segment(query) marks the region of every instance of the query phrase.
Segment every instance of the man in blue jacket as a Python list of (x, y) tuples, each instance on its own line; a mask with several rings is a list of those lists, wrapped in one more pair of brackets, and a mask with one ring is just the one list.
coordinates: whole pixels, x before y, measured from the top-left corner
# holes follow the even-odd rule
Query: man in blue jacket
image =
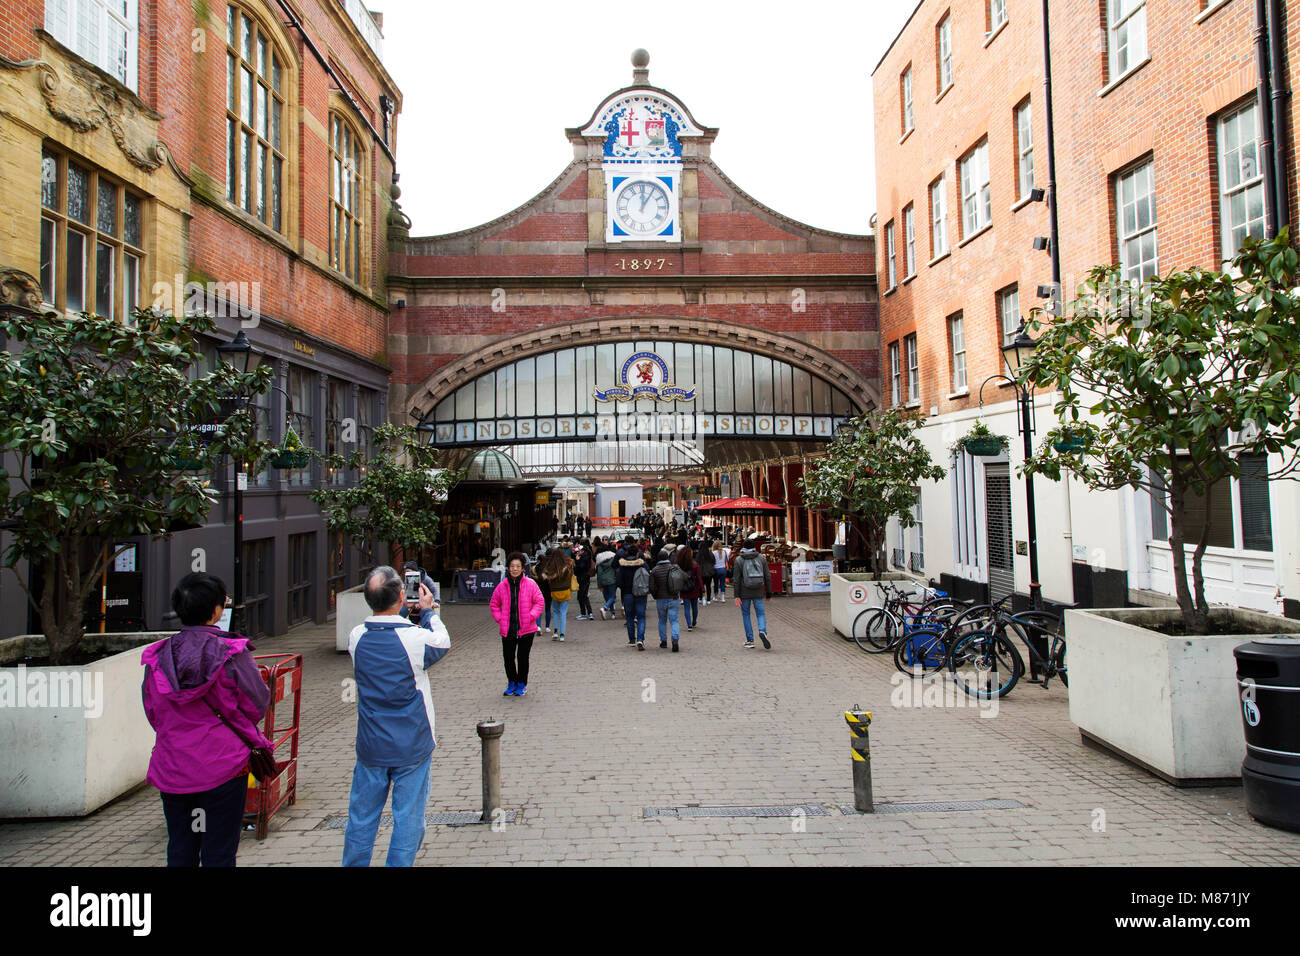
[(434, 738), (434, 711), (426, 670), (448, 653), (450, 642), (446, 628), (434, 613), (433, 594), (422, 583), (417, 604), (421, 619), (418, 627), (402, 616), (405, 603), (402, 576), (390, 566), (375, 568), (365, 583), (365, 599), (374, 614), (351, 632), (349, 644), (357, 688), (358, 713), (355, 763), (343, 853), (343, 866), (369, 866), (382, 811), (391, 785), (394, 825), (386, 862), (387, 866), (411, 866), (424, 838)]

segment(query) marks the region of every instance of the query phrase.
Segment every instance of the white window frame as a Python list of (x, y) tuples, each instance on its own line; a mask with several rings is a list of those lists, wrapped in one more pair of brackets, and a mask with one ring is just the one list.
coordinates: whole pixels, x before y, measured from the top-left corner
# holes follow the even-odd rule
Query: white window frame
[(948, 319), (950, 348), (952, 353), (952, 392), (957, 393), (968, 390), (967, 371), (967, 353), (964, 335), (964, 318), (963, 313), (957, 313)]
[(903, 133), (905, 134), (913, 129), (914, 125), (913, 96), (913, 77), (912, 68), (910, 63), (901, 76), (902, 90), (902, 105)]
[(885, 228), (887, 259), (887, 291), (895, 288), (897, 284), (896, 263), (895, 224), (892, 219)]
[[(138, 32), (138, 0), (45, 0), (45, 29), (66, 47), (119, 81), (133, 91), (137, 90), (139, 37)], [(121, 56), (118, 62), (112, 62), (110, 51), (110, 27), (113, 23), (125, 31), (124, 48), (116, 52)]]
[(937, 58), (938, 78), (938, 92), (941, 94), (953, 84), (952, 46), (951, 27), (951, 13), (947, 13), (937, 26), (938, 42), (938, 54)]
[(937, 258), (949, 251), (946, 215), (946, 174), (941, 174), (939, 178), (930, 185), (932, 229), (931, 237), (932, 241), (932, 258)]
[(921, 559), (921, 568), (925, 567), (922, 502), (923, 497), (919, 492), (918, 488), (918, 496), (912, 511), (912, 515), (914, 523), (911, 529), (911, 548), (909, 548), (909, 556), (908, 567), (910, 571), (910, 554), (915, 553)]
[[(1116, 246), (1124, 280), (1141, 282), (1145, 278), (1158, 273), (1158, 224), (1154, 183), (1154, 160), (1148, 159), (1115, 177)], [(1150, 259), (1143, 257), (1141, 251), (1143, 240), (1150, 235), (1153, 254)], [(1149, 222), (1145, 225), (1141, 224), (1139, 217), (1144, 201), (1149, 207)], [(1132, 210), (1132, 225), (1128, 223), (1130, 206)], [(1131, 255), (1136, 250), (1136, 261)], [(1131, 186), (1132, 192), (1125, 194)]]
[(1147, 41), (1146, 0), (1107, 0), (1107, 14), (1108, 20), (1107, 41), (1109, 72), (1109, 82), (1116, 82), (1148, 58)]
[(989, 12), (989, 35), (997, 31), (1000, 26), (1007, 22), (1006, 0), (989, 0), (988, 10)]
[(1015, 338), (1022, 323), (1018, 298), (1018, 285), (1013, 285), (998, 291), (997, 296), (997, 305), (1002, 333), (1002, 345), (1010, 344)]
[(918, 402), (920, 398), (919, 383), (919, 353), (916, 333), (912, 333), (903, 339), (908, 368), (908, 376), (907, 387), (908, 403)]
[(914, 276), (916, 272), (915, 239), (915, 226), (914, 205), (910, 203), (904, 211), (905, 253), (906, 279)]
[(1026, 99), (1014, 112), (1017, 149), (1017, 168), (1018, 198), (1023, 199), (1027, 198), (1034, 187), (1034, 167), (1031, 99)]
[(898, 341), (889, 345), (889, 353), (891, 372), (891, 405), (898, 405), (901, 400), (901, 373), (899, 347)]
[(963, 155), (959, 163), (959, 178), (962, 195), (962, 226), (963, 238), (971, 236), (991, 224), (991, 196), (989, 166), (989, 145), (987, 139)]
[[(1253, 100), (1222, 115), (1217, 122), (1217, 148), (1219, 160), (1219, 209), (1222, 255), (1224, 262), (1231, 260), (1240, 248), (1240, 242), (1234, 242), (1233, 232), (1244, 226), (1246, 235), (1261, 238), (1264, 234), (1264, 175), (1260, 157), (1260, 132), (1258, 102)], [(1229, 123), (1236, 119), (1239, 129), (1241, 117), (1249, 113), (1253, 128), (1250, 142), (1254, 149), (1254, 176), (1247, 176), (1246, 154), (1239, 133), (1236, 147), (1231, 150), (1227, 149), (1227, 134)], [(1242, 196), (1244, 223), (1235, 223), (1231, 208), (1232, 200)], [(1260, 197), (1260, 215), (1256, 218), (1250, 216), (1249, 197), (1257, 191)], [(1229, 170), (1235, 167), (1237, 183), (1229, 188)]]

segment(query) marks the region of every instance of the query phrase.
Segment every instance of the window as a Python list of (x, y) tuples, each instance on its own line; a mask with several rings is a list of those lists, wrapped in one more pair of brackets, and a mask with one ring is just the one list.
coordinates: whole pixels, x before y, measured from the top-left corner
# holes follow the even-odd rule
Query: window
[(243, 565), (244, 583), (244, 634), (251, 638), (264, 637), (272, 631), (272, 621), (270, 595), (270, 581), (274, 578), (270, 568), (272, 544), (270, 539), (244, 543)]
[(892, 221), (885, 226), (887, 261), (887, 289), (892, 290), (897, 285), (896, 272), (896, 254), (894, 228), (894, 222)]
[(964, 323), (962, 314), (958, 313), (948, 319), (950, 347), (952, 358), (952, 389), (954, 393), (967, 390), (966, 350), (964, 338)]
[(361, 216), (362, 204), (362, 159), (361, 140), (354, 130), (337, 115), (331, 115), (331, 265), (355, 282), (361, 283), (363, 229)]
[(931, 235), (931, 257), (935, 258), (946, 253), (948, 249), (948, 239), (946, 215), (946, 176), (941, 175), (930, 187), (930, 202), (932, 226)]
[[(1238, 456), (1242, 472), (1240, 479), (1220, 481), (1209, 488), (1209, 546), (1242, 550), (1271, 552), (1273, 548), (1271, 529), (1271, 511), (1269, 485), (1267, 478), (1267, 456), (1260, 454), (1242, 454)], [(1188, 492), (1184, 498), (1182, 522), (1186, 548), (1194, 547), (1205, 524), (1205, 497)], [(1155, 483), (1160, 490), (1153, 496), (1152, 507), (1153, 539), (1167, 542), (1170, 532), (1169, 516), (1165, 506), (1164, 484), (1157, 475)]]
[(1147, 48), (1145, 0), (1107, 0), (1108, 16), (1109, 77), (1112, 82), (1118, 79), (1147, 58)]
[(909, 403), (919, 401), (920, 396), (919, 389), (919, 363), (916, 334), (914, 333), (904, 338), (904, 344), (906, 355), (908, 371), (907, 389)]
[[(357, 421), (357, 449), (364, 453), (363, 460), (369, 460), (373, 453), (373, 437), (374, 423), (377, 417), (376, 406), (377, 393), (373, 389), (361, 388), (358, 390)], [(367, 466), (363, 464), (360, 469), (358, 477), (364, 477)]]
[(282, 199), (284, 168), (283, 137), (284, 115), (283, 63), (269, 35), (260, 23), (232, 4), (227, 11), (226, 169), (227, 199), (278, 232), (282, 232)]
[(135, 90), (137, 86), (138, 34), (138, 0), (45, 0), (45, 28), (59, 42), (79, 56), (103, 70), (129, 88)]
[(328, 557), (327, 591), (328, 597), (328, 609), (330, 613), (337, 613), (337, 597), (339, 592), (345, 588), (346, 556), (345, 540), (342, 532), (329, 532), (328, 537), (329, 546)]
[(962, 200), (962, 227), (963, 237), (971, 236), (991, 223), (991, 199), (987, 140), (965, 155), (959, 163)]
[(987, 9), (988, 15), (988, 33), (991, 34), (1007, 21), (1006, 0), (989, 0)]
[(1264, 180), (1259, 161), (1259, 134), (1257, 104), (1252, 100), (1249, 104), (1223, 117), (1218, 124), (1218, 147), (1220, 163), (1220, 229), (1222, 240), (1222, 254), (1225, 261), (1233, 258), (1247, 237), (1263, 238), (1264, 232)]
[(900, 80), (901, 87), (902, 121), (902, 131), (905, 135), (914, 127), (913, 102), (913, 90), (912, 69), (910, 65), (902, 73)]
[(1013, 285), (997, 293), (997, 306), (1002, 328), (1002, 345), (1010, 344), (1015, 338), (1022, 323), (1018, 298), (1018, 287)]
[(912, 510), (912, 515), (914, 522), (911, 530), (912, 542), (909, 558), (909, 570), (919, 573), (924, 569), (924, 544), (922, 502), (920, 494), (920, 488), (913, 488), (917, 495), (916, 502)]
[(98, 171), (48, 147), (42, 151), (41, 185), (40, 278), (43, 300), (67, 312), (88, 312), (128, 322), (133, 309), (139, 306), (141, 264), (143, 259), (142, 218), (143, 200)]
[(313, 616), (312, 599), (312, 570), (315, 533), (291, 534), (288, 538), (290, 560), (289, 564), (288, 621), (289, 626), (311, 620)]
[(951, 29), (951, 16), (946, 14), (937, 26), (937, 70), (938, 92), (943, 93), (953, 82), (952, 50)]
[[(346, 416), (346, 391), (349, 386), (344, 382), (331, 378), (326, 383), (325, 449), (326, 455), (347, 455), (352, 449), (343, 444), (343, 421)], [(324, 483), (335, 486), (342, 486), (346, 480), (346, 469), (325, 466)]]
[[(286, 419), (289, 426), (293, 428), (303, 447), (315, 447), (315, 439), (313, 413), (314, 402), (315, 374), (309, 370), (297, 367), (290, 367), (288, 374), (288, 405)], [(290, 485), (297, 486), (310, 485), (312, 468), (310, 464), (303, 468), (292, 469), (287, 472)]]
[(1153, 182), (1154, 162), (1147, 162), (1116, 178), (1116, 211), (1117, 245), (1124, 278), (1139, 283), (1158, 272), (1156, 212)]
[(1014, 112), (1016, 145), (1018, 168), (1018, 199), (1028, 198), (1034, 186), (1034, 172), (1032, 122), (1030, 101), (1026, 99)]
[(891, 376), (891, 405), (898, 405), (901, 400), (901, 369), (898, 343), (894, 342), (889, 345), (889, 356)]
[(906, 276), (911, 277), (916, 273), (914, 206), (910, 203), (904, 211), (905, 247), (905, 254)]

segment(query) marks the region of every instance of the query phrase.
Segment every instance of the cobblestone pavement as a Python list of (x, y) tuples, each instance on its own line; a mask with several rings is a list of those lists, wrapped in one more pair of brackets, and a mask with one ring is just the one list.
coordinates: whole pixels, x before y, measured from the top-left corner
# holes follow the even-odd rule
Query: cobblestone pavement
[[(990, 719), (971, 707), (895, 707), (890, 699), (900, 695), (888, 655), (868, 656), (830, 631), (826, 596), (786, 597), (768, 602), (772, 651), (743, 649), (739, 613), (731, 603), (701, 608), (701, 627), (682, 634), (679, 655), (658, 649), (652, 601), (645, 653), (627, 647), (623, 622), (576, 621), (573, 606), (566, 643), (540, 638), (534, 648), (528, 696), (505, 699), (500, 644), (485, 604), (445, 605), (443, 611), (454, 650), (430, 671), (438, 729), (429, 812), (480, 809), (478, 720), (504, 717), (502, 795), (517, 819), (497, 830), (484, 826), (430, 826), (418, 863), (431, 864), (1021, 864), (1290, 865), (1300, 864), (1300, 836), (1256, 825), (1246, 813), (1241, 788), (1177, 789), (1111, 756), (1084, 747), (1068, 717), (1067, 690), (1021, 683)], [(278, 814), (264, 843), (245, 833), (240, 865), (338, 865), (344, 830), (324, 827), (327, 817), (346, 815), (354, 753), (355, 707), (342, 698), (350, 658), (333, 650), (333, 625), (305, 628), (261, 643), (261, 652), (301, 651), (306, 663), (297, 805)], [(166, 835), (157, 793), (146, 787), (84, 819), (0, 824), (0, 865), (163, 865)], [(857, 704), (869, 710), (876, 803), (1012, 800), (1021, 808), (847, 815), (839, 807), (853, 804), (849, 737), (842, 711)], [(644, 819), (644, 808), (693, 805), (824, 807), (827, 815), (668, 819)], [(381, 828), (375, 860), (382, 863), (390, 830)]]

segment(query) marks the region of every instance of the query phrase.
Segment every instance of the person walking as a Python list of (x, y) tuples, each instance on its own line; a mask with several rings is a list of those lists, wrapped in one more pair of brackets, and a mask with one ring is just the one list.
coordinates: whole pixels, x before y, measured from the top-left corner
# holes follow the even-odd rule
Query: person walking
[(594, 560), (597, 584), (604, 598), (604, 602), (600, 610), (602, 620), (611, 620), (615, 615), (615, 602), (617, 586), (617, 553), (610, 550), (601, 550), (596, 555)]
[(572, 585), (574, 562), (563, 550), (556, 548), (549, 551), (539, 566), (539, 582), (550, 596), (551, 604), (551, 619), (554, 624), (551, 640), (561, 642), (565, 641), (567, 612), (572, 593)]
[(578, 620), (590, 620), (594, 619), (588, 593), (592, 573), (594, 569), (592, 557), (584, 543), (579, 542), (574, 548), (573, 565), (573, 571), (577, 584), (577, 595), (579, 606)]
[(374, 613), (350, 633), (349, 646), (356, 681), (357, 703), (356, 761), (353, 773), (342, 859), (344, 867), (369, 866), (382, 811), (391, 787), (393, 827), (386, 866), (412, 866), (424, 838), (432, 755), (436, 747), (433, 704), (426, 671), (450, 651), (450, 637), (436, 610), (432, 593), (421, 583), (417, 603), (421, 616), (417, 627), (400, 615), (405, 603), (402, 576), (391, 567), (382, 566), (371, 572), (365, 583), (365, 601)]
[(726, 600), (726, 585), (728, 570), (728, 553), (721, 540), (715, 540), (711, 553), (714, 569), (713, 586), (718, 599), (724, 601)]
[[(271, 697), (252, 657), (253, 646), (246, 638), (218, 629), (227, 595), (223, 581), (209, 574), (193, 573), (181, 578), (171, 596), (171, 605), (183, 625), (175, 635), (146, 647), (141, 658), (145, 671), (141, 692), (145, 715), (157, 734), (145, 780), (160, 791), (168, 835), (167, 867), (235, 867), (246, 798), (249, 756), (253, 747), (271, 747), (271, 742), (258, 728)], [(206, 824), (196, 830), (193, 822), (201, 817)]]
[(696, 561), (693, 553), (689, 546), (682, 546), (676, 551), (675, 562), (685, 576), (686, 581), (680, 593), (684, 609), (688, 632), (694, 630), (698, 623), (699, 607), (699, 600), (704, 592), (704, 585), (701, 567)]
[(712, 553), (709, 548), (708, 542), (701, 538), (695, 542), (693, 551), (695, 560), (699, 570), (703, 584), (701, 596), (701, 606), (707, 606), (711, 597), (715, 572), (715, 565)]
[(520, 552), (512, 552), (507, 559), (507, 573), (495, 589), (490, 600), (490, 611), (500, 630), (505, 668), (508, 684), (503, 696), (525, 696), (529, 677), (529, 656), (537, 630), (536, 622), (544, 607), (543, 595), (536, 582), (525, 574), (526, 557)]
[(618, 562), (617, 585), (622, 597), (629, 646), (635, 646), (643, 652), (646, 621), (646, 608), (649, 592), (649, 572), (645, 562), (638, 552), (634, 539), (630, 538)]
[(679, 626), (678, 615), (679, 599), (685, 583), (685, 576), (681, 569), (672, 562), (672, 550), (665, 548), (659, 555), (658, 560), (650, 574), (650, 591), (656, 602), (660, 648), (665, 650), (668, 646), (668, 639), (671, 635), (673, 653), (679, 651)]
[(754, 648), (754, 636), (749, 613), (752, 604), (755, 611), (759, 638), (765, 649), (771, 650), (771, 646), (766, 628), (765, 599), (771, 598), (771, 572), (766, 560), (757, 550), (758, 534), (751, 534), (734, 562), (732, 574), (736, 605), (741, 609), (746, 636), (745, 648)]

